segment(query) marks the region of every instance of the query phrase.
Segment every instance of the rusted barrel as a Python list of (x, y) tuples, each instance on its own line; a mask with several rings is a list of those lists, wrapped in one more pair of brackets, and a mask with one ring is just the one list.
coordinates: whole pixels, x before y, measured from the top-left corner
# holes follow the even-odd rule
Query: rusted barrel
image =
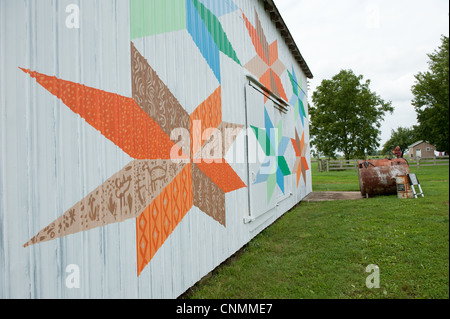
[(407, 176), (410, 172), (409, 165), (405, 159), (399, 158), (401, 159), (391, 159), (359, 161), (358, 163), (359, 171), (359, 181), (361, 193), (364, 196), (391, 195), (397, 194), (397, 183), (396, 178), (399, 176)]

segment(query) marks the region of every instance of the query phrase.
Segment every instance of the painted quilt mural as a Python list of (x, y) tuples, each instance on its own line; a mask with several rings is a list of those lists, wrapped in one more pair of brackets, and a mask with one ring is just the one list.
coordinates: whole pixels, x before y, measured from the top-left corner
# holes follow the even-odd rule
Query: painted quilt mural
[[(239, 64), (241, 64), (219, 20), (219, 17), (234, 11), (238, 9), (232, 1), (210, 0), (167, 0), (163, 1), (155, 0), (131, 0), (131, 40), (135, 39), (175, 31), (187, 29), (203, 57), (213, 71), (220, 84), (221, 81), (220, 53), (225, 54)], [(177, 12), (178, 16), (174, 16), (173, 12)]]
[[(297, 129), (295, 139), (284, 136), (281, 121), (276, 126), (273, 124), (266, 107), (264, 107), (265, 128), (260, 128), (252, 126), (253, 131), (265, 155), (265, 158), (256, 177), (255, 184), (267, 183), (267, 202), (271, 201), (276, 186), (278, 186), (281, 192), (285, 195), (285, 177), (296, 174), (297, 178), (297, 187), (300, 187), (300, 179), (302, 175), (306, 185), (306, 172), (309, 168), (306, 158), (306, 154), (308, 146), (304, 141), (304, 133), (300, 141)], [(242, 12), (245, 25), (257, 55), (247, 63), (244, 67), (257, 77), (261, 83), (272, 92), (286, 101), (288, 101), (287, 95), (281, 79), (283, 73), (287, 71), (292, 87), (293, 94), (289, 102), (294, 109), (296, 122), (300, 116), (303, 129), (307, 118), (303, 100), (305, 99), (306, 95), (301, 86), (297, 77), (293, 65), (291, 74), (279, 58), (278, 47), (278, 42), (274, 41), (269, 45), (267, 38), (257, 11), (255, 9), (254, 16), (254, 23)], [(285, 155), (290, 139), (296, 155), (296, 161), (291, 170), (289, 165), (286, 160)], [(264, 97), (264, 101), (268, 102), (268, 97)]]
[(306, 173), (309, 169), (309, 167), (306, 156), (308, 145), (305, 141), (305, 136), (304, 132), (300, 141), (300, 138), (296, 129), (296, 138), (292, 140), (292, 144), (295, 150), (296, 156), (296, 162), (294, 166), (293, 174), (296, 174), (297, 178), (297, 188), (300, 183), (300, 178), (303, 176), (304, 183), (306, 184)]
[(250, 21), (244, 13), (241, 13), (243, 17), (257, 55), (249, 62), (245, 66), (252, 74), (256, 76), (263, 85), (277, 95), (287, 101), (288, 99), (280, 77), (286, 69), (285, 65), (280, 61), (278, 51), (278, 42), (275, 41), (269, 45), (268, 41), (261, 24), (260, 19), (255, 9), (255, 27)]
[(283, 135), (282, 125), (281, 120), (277, 127), (274, 126), (266, 108), (264, 108), (265, 114), (265, 129), (261, 129), (256, 127), (252, 127), (258, 141), (266, 156), (258, 174), (257, 173), (255, 184), (267, 183), (268, 203), (271, 200), (276, 184), (284, 194), (285, 192), (285, 177), (291, 175), (289, 167), (284, 156), (291, 140)]
[[(235, 141), (237, 134), (226, 143), (218, 142), (230, 128), (237, 133), (245, 128), (241, 125), (222, 121), (222, 71), (220, 57), (224, 56), (241, 67), (241, 63), (220, 22), (220, 17), (227, 14), (239, 14), (239, 8), (230, 0), (130, 0), (130, 38), (132, 97), (127, 97), (89, 87), (24, 68), (20, 69), (36, 81), (39, 85), (57, 98), (74, 113), (131, 157), (133, 161), (102, 184), (27, 242), (24, 247), (33, 245), (131, 219), (136, 219), (136, 230), (137, 272), (139, 276), (183, 219), (195, 206), (223, 227), (227, 227), (225, 194), (247, 187), (224, 157)], [(151, 66), (143, 52), (138, 51), (134, 41), (179, 30), (185, 30), (219, 83), (218, 87), (190, 114)], [(269, 174), (258, 174), (257, 183), (268, 183), (268, 195), (278, 186), (284, 193), (284, 177), (297, 173), (297, 186), (309, 168), (306, 159), (307, 144), (296, 134), (295, 138), (282, 136), (281, 130), (274, 134), (275, 126), (266, 112), (266, 129), (251, 127), (267, 156), (266, 164), (271, 165)], [(253, 24), (242, 11), (244, 22), (257, 55), (244, 66), (277, 95), (289, 101), (280, 76), (287, 70), (279, 58), (277, 40), (269, 45), (256, 10)], [(306, 116), (299, 91), (294, 88), (295, 105), (303, 123)], [(284, 155), (288, 147), (293, 147), (297, 156), (297, 163), (287, 163)], [(221, 156), (210, 158), (206, 161), (203, 156), (213, 146), (219, 145)], [(175, 142), (171, 138), (175, 129), (187, 132), (188, 137)], [(295, 72), (289, 73), (293, 86), (297, 82)]]
[(305, 120), (307, 117), (305, 109), (304, 98), (305, 100), (306, 95), (299, 81), (295, 72), (294, 67), (292, 67), (292, 73), (288, 71), (289, 76), (292, 86), (293, 91), (293, 95), (289, 102), (294, 107), (295, 115), (295, 116), (296, 121), (300, 115), (302, 123), (303, 127), (305, 124)]

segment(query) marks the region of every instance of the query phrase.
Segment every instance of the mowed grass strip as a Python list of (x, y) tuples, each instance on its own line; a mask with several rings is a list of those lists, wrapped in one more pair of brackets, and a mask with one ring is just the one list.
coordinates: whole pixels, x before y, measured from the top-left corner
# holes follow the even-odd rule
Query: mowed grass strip
[[(418, 171), (412, 167), (412, 172), (417, 173), (427, 197), (414, 200), (401, 200), (394, 196), (385, 196), (362, 200), (313, 203), (305, 203), (288, 213), (254, 239), (231, 261), (217, 268), (211, 277), (195, 287), (182, 298), (203, 299), (373, 299), (379, 298), (400, 299), (426, 298), (449, 299), (449, 167), (426, 167)], [(359, 191), (357, 171), (318, 173), (313, 171), (314, 190), (328, 190)], [(372, 263), (380, 267), (380, 289), (367, 289), (366, 284), (366, 267)]]

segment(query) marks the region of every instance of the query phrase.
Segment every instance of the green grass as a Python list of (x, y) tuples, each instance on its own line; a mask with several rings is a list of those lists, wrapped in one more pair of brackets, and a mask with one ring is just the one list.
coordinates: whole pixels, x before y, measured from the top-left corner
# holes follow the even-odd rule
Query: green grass
[(312, 168), (313, 180), (313, 191), (321, 192), (322, 191), (359, 191), (359, 185), (358, 172), (357, 170), (335, 171), (320, 173), (318, 171), (317, 163), (315, 163)]
[[(414, 200), (400, 200), (395, 196), (379, 197), (358, 201), (307, 203), (302, 204), (287, 214), (249, 243), (234, 259), (215, 270), (210, 278), (193, 288), (186, 298), (199, 299), (349, 299), (449, 299), (449, 167), (426, 167), (418, 171), (412, 167), (412, 172), (417, 173), (427, 197)], [(313, 187), (315, 191), (330, 190), (359, 191), (356, 171), (324, 173), (313, 172)], [(369, 264), (377, 264), (380, 269), (380, 289), (368, 289), (365, 283), (368, 275), (365, 271)]]

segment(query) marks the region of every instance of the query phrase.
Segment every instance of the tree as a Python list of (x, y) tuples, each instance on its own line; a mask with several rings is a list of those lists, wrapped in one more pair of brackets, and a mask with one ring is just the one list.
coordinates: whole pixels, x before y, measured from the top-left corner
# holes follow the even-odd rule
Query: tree
[(343, 70), (330, 80), (323, 80), (314, 93), (312, 97), (313, 104), (310, 108), (311, 122), (311, 144), (323, 155), (335, 158), (337, 152), (344, 153), (346, 161), (353, 157), (364, 157), (366, 153), (376, 151), (380, 145), (380, 127), (386, 113), (395, 111), (390, 102), (386, 102), (370, 89), (371, 80), (363, 81), (364, 77), (355, 75), (352, 70)]
[(442, 46), (432, 54), (428, 55), (430, 59), (429, 64), (429, 71), (417, 74), (415, 84), (412, 88), (414, 98), (412, 102), (415, 108), (419, 125), (418, 133), (421, 140), (425, 140), (436, 146), (438, 150), (448, 152), (450, 151), (449, 142), (449, 38), (442, 35)]
[(408, 151), (408, 147), (418, 141), (416, 131), (417, 127), (407, 128), (400, 127), (396, 130), (392, 130), (391, 137), (385, 144), (382, 151), (383, 155), (391, 154), (391, 151), (395, 149), (398, 145), (404, 153), (407, 149)]

